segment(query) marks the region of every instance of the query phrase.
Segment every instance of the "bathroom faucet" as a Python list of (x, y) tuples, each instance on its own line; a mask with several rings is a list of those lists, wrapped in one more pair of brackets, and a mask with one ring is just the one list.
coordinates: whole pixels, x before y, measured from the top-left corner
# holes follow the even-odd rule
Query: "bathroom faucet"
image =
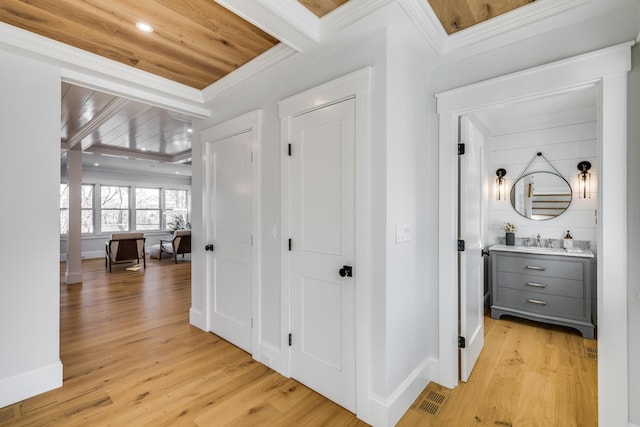
[(540, 241), (541, 237), (539, 233), (536, 238), (536, 247), (541, 247), (541, 245)]
[(548, 248), (552, 248), (553, 246), (553, 244), (552, 239), (548, 238), (550, 239), (547, 239), (547, 246)]
[(525, 238), (524, 246), (527, 246), (527, 248), (530, 244), (530, 238), (526, 237), (528, 238)]

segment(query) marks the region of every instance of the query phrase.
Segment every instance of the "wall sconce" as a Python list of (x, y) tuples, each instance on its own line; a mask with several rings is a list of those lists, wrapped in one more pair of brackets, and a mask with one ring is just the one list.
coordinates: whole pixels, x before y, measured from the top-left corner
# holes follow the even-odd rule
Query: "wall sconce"
[(581, 161), (577, 166), (578, 170), (580, 171), (578, 175), (579, 185), (578, 192), (581, 199), (591, 198), (590, 181), (590, 175), (589, 171), (592, 165), (589, 161)]
[(506, 200), (506, 183), (504, 177), (506, 174), (506, 170), (502, 168), (498, 168), (496, 172), (497, 177), (496, 182), (496, 200)]

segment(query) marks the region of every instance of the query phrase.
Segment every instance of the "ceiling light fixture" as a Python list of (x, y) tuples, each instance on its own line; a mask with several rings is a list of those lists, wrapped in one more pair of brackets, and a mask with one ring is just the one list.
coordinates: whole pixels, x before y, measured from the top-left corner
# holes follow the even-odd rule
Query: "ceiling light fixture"
[(149, 24), (143, 21), (140, 21), (136, 22), (136, 28), (142, 32), (147, 33), (151, 33), (154, 31), (153, 27)]
[(188, 133), (192, 133), (193, 131), (194, 130), (190, 127), (186, 129), (188, 130), (187, 131)]
[(97, 167), (99, 166), (99, 163), (94, 163), (94, 166)]

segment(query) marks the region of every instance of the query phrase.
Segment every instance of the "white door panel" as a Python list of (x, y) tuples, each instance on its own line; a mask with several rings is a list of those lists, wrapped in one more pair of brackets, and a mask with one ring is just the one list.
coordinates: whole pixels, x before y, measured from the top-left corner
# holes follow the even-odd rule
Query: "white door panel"
[(465, 154), (460, 157), (459, 169), (460, 177), (459, 183), (460, 201), (459, 213), (460, 229), (460, 239), (465, 241), (465, 251), (460, 252), (460, 335), (466, 339), (466, 348), (460, 349), (460, 375), (462, 381), (467, 381), (483, 347), (484, 341), (484, 295), (482, 245), (482, 217), (481, 213), (482, 201), (482, 144), (481, 135), (474, 129), (467, 119), (463, 117), (461, 129), (462, 140), (465, 144)]
[(347, 100), (291, 119), (291, 226), (292, 248), (291, 258), (292, 296), (292, 332), (291, 369), (293, 377), (351, 411), (355, 411), (355, 290), (353, 277), (342, 277), (337, 273), (345, 265), (352, 266), (357, 271), (354, 261), (354, 219), (355, 113), (355, 100)]
[(214, 246), (210, 269), (213, 284), (210, 296), (211, 318), (211, 331), (250, 353), (251, 351), (251, 267), (252, 263), (251, 244), (251, 134), (247, 132), (211, 143), (207, 154), (209, 159), (208, 180), (210, 188), (209, 210), (213, 217), (205, 219), (211, 223), (212, 234), (210, 238)]

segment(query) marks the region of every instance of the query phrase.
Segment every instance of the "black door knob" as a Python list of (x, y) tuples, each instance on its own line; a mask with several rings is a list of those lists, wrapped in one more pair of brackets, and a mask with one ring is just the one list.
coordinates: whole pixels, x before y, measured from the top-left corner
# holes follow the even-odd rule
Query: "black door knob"
[(213, 244), (209, 244), (205, 246), (205, 251), (214, 251), (214, 246)]
[(343, 266), (339, 271), (339, 275), (342, 277), (352, 277), (353, 272), (353, 268), (350, 266)]

